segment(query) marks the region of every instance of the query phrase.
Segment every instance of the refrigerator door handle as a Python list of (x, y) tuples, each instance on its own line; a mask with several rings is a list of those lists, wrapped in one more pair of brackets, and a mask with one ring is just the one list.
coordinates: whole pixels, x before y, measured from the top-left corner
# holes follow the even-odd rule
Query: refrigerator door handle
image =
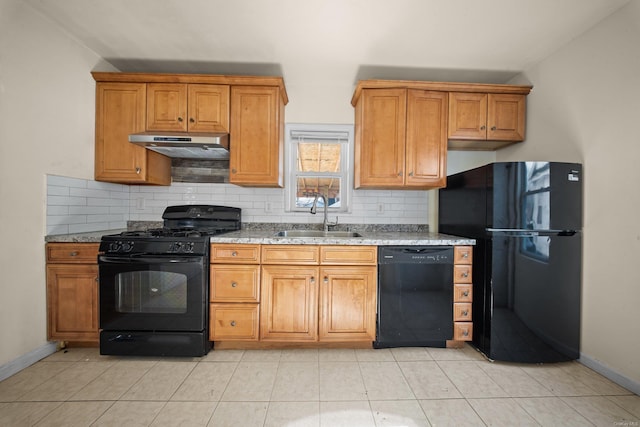
[(486, 232), (491, 233), (504, 234), (516, 236), (522, 236), (527, 237), (545, 235), (572, 236), (578, 232), (575, 230), (543, 230), (521, 229), (490, 228), (485, 228)]

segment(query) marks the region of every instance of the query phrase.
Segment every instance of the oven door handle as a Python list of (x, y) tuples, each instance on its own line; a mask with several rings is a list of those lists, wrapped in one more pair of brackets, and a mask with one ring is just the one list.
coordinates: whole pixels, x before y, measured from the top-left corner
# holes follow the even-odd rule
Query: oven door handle
[(178, 263), (201, 262), (202, 258), (201, 256), (193, 257), (117, 257), (101, 255), (98, 258), (98, 264), (150, 264), (173, 263)]

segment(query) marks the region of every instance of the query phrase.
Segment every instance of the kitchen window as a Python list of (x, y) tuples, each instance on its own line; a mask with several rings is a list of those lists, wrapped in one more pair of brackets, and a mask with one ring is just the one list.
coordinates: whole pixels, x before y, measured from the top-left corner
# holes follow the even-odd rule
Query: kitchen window
[[(286, 127), (286, 156), (288, 160), (288, 182), (285, 186), (287, 197), (287, 211), (309, 212), (317, 193), (325, 196), (329, 212), (348, 212), (352, 185), (349, 172), (352, 168), (353, 125), (289, 124)], [(324, 209), (324, 202), (321, 197), (318, 201), (318, 207)]]

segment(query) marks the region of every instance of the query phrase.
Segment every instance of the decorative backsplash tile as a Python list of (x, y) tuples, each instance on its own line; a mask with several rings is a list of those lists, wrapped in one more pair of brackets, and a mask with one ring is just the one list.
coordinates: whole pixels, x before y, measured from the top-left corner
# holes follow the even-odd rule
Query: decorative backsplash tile
[[(175, 182), (170, 186), (146, 186), (113, 184), (81, 179), (47, 175), (47, 235), (64, 234), (126, 228), (128, 221), (161, 221), (161, 214), (167, 206), (181, 204), (214, 204), (241, 207), (243, 223), (322, 223), (322, 214), (314, 215), (303, 212), (285, 212), (284, 189), (241, 187), (226, 183), (189, 183)], [(338, 213), (339, 224), (427, 224), (428, 198), (426, 191), (380, 190), (368, 190), (353, 192), (351, 213)], [(335, 221), (336, 214), (329, 214), (330, 221)]]

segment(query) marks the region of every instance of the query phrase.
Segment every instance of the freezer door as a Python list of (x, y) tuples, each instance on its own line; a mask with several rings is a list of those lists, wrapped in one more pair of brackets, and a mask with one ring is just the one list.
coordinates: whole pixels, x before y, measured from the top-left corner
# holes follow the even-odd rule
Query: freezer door
[(582, 237), (580, 233), (569, 235), (494, 233), (493, 237), (488, 239), (485, 246), (488, 250), (482, 279), (478, 283), (483, 289), (474, 290), (474, 295), (483, 295), (484, 315), (478, 327), (483, 329), (479, 340), (483, 340), (484, 351), (490, 359), (505, 361), (539, 363), (578, 359), (580, 347), (581, 255)]
[(487, 193), (490, 201), (487, 206), (489, 223), (488, 228), (509, 229), (558, 230), (582, 230), (582, 169), (581, 164), (549, 162), (504, 162), (490, 165)]

